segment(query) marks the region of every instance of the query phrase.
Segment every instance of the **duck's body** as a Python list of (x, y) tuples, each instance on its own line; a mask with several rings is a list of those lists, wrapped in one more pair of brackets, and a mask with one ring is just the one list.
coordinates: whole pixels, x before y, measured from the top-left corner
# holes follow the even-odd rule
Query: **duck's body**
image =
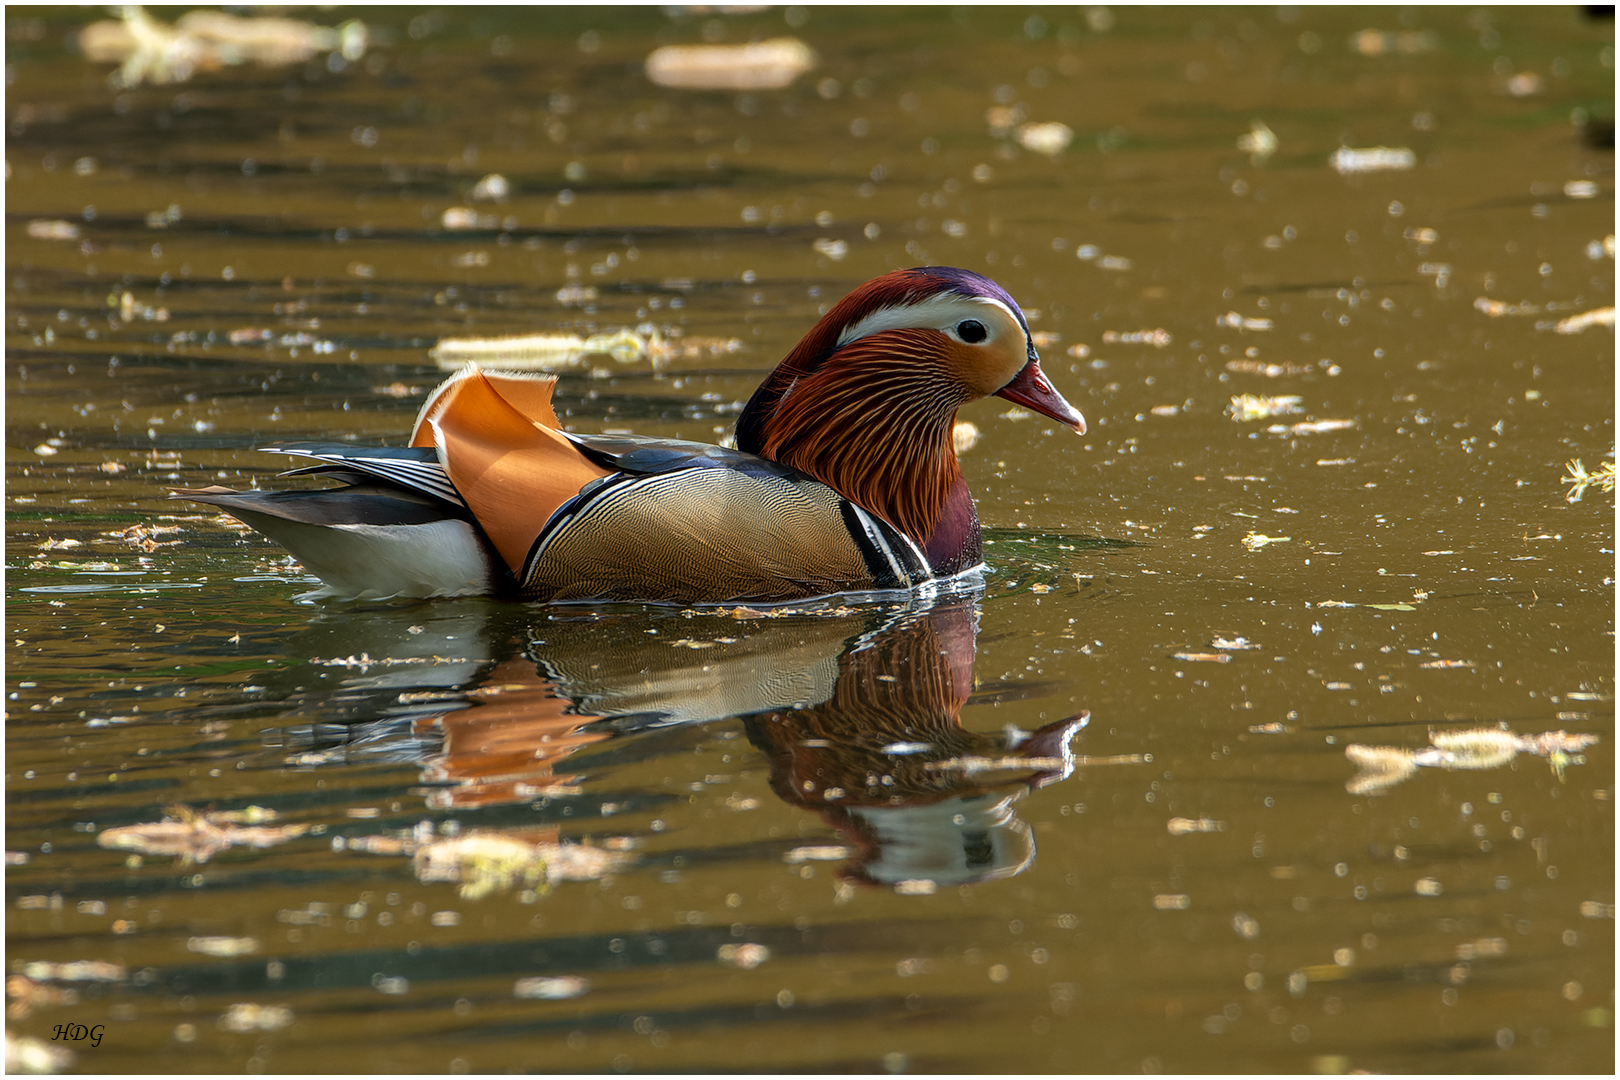
[(970, 570), (980, 563), (979, 523), (952, 448), (951, 432), (959, 405), (996, 393), (1084, 432), (1084, 420), (1045, 382), (1019, 308), (995, 283), (967, 271), (923, 267), (878, 277), (839, 302), (762, 385), (738, 419), (738, 450), (668, 439), (564, 433), (549, 403), (556, 378), (488, 373), (469, 365), (436, 390), (418, 417), (409, 449), (375, 450), (336, 444), (289, 444), (266, 448), (317, 460), (305, 470), (347, 480), (350, 486), (317, 491), (240, 493), (217, 487), (176, 493), (220, 507), (289, 548), (326, 586), (315, 595), (370, 598), (509, 593), (545, 600), (612, 600), (689, 603), (784, 601), (843, 592), (905, 589)]

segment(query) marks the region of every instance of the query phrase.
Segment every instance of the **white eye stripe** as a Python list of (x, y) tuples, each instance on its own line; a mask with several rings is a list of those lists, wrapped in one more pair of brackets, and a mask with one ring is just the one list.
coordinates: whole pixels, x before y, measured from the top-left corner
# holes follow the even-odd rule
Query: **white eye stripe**
[(1018, 319), (1004, 303), (989, 297), (968, 297), (947, 293), (932, 296), (913, 304), (879, 310), (846, 328), (839, 336), (838, 348), (858, 339), (886, 330), (923, 328), (944, 330), (955, 336), (955, 325), (970, 318), (982, 322), (987, 332), (986, 342), (995, 339), (998, 320), (985, 320), (983, 308), (989, 306), (999, 309), (1017, 326)]

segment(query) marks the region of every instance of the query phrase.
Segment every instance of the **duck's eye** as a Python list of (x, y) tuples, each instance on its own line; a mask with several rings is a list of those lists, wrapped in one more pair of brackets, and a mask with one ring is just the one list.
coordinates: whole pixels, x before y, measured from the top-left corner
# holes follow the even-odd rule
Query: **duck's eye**
[(956, 331), (958, 335), (964, 342), (972, 344), (984, 341), (988, 335), (987, 331), (983, 324), (975, 320), (965, 320), (957, 324)]

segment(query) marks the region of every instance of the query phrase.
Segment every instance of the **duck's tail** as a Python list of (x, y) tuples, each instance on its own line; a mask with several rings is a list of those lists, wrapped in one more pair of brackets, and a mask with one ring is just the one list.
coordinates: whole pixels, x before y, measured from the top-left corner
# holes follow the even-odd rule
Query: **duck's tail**
[(382, 599), (488, 594), (507, 576), (476, 526), (466, 516), (443, 503), (391, 485), (362, 483), (338, 488), (298, 491), (236, 491), (223, 487), (174, 490), (173, 496), (218, 507), (282, 545), (324, 583), (307, 598)]

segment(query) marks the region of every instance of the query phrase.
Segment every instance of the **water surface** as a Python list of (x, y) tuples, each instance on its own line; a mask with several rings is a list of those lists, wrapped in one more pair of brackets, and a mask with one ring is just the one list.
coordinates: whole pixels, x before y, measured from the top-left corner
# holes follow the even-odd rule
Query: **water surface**
[[(1613, 1071), (1613, 494), (1568, 478), (1613, 462), (1613, 330), (1556, 325), (1613, 303), (1613, 25), (1566, 10), (772, 10), (735, 17), (592, 9), (365, 10), (375, 35), (364, 57), (202, 72), (183, 84), (116, 88), (68, 42), (89, 11), (7, 9), (7, 895), (12, 1033), (49, 1040), (55, 1024), (105, 1024), (101, 1045), (71, 1044), (81, 1071)], [(440, 372), (427, 351), (444, 337), (637, 329), (689, 345), (657, 364), (595, 356), (561, 374), (558, 412), (574, 427), (712, 440), (821, 311), (868, 276), (933, 261), (991, 274), (1029, 313), (1053, 382), (1092, 422), (1084, 439), (991, 399), (962, 411), (980, 434), (962, 464), (989, 531), (983, 582), (933, 600), (809, 604), (769, 612), (451, 602), (314, 606), (293, 599), (314, 584), (279, 548), (165, 492), (167, 487), (272, 485), (284, 462), (253, 447), (298, 437), (398, 444)], [(807, 41), (819, 65), (784, 91), (691, 91), (654, 87), (641, 65), (656, 46), (784, 36)], [(1410, 149), (1412, 168), (1340, 175), (1328, 162), (1339, 147)], [(1020, 142), (1024, 123), (1064, 123), (1073, 141), (1051, 156)], [(1293, 412), (1241, 422), (1236, 396), (1297, 397)], [(1237, 147), (1256, 120), (1277, 137), (1270, 155)]]

